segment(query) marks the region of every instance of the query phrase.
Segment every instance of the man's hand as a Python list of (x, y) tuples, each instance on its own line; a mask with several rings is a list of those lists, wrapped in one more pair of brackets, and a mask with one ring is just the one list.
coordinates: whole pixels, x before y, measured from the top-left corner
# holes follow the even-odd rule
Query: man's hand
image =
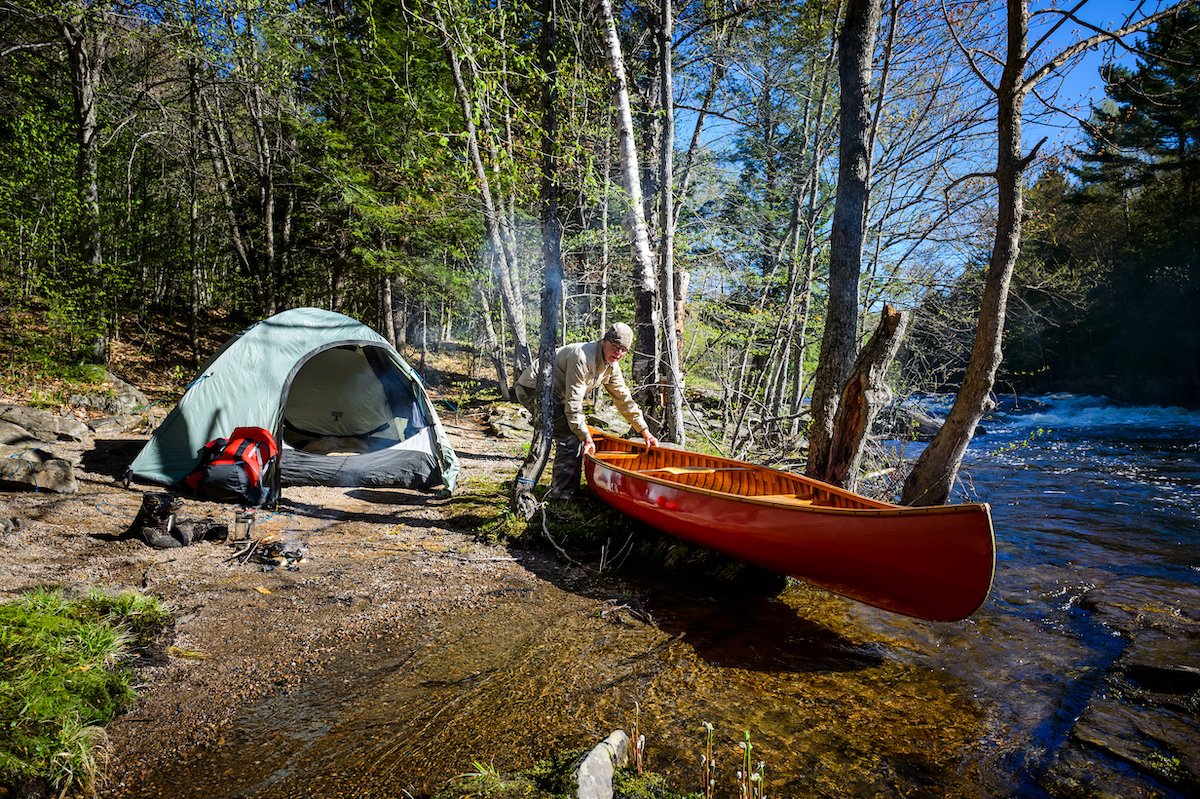
[(582, 453), (585, 456), (593, 454), (595, 451), (595, 444), (593, 438), (589, 435), (583, 440)]
[(659, 443), (658, 439), (647, 429), (642, 431), (642, 435), (646, 445), (651, 448), (656, 447)]

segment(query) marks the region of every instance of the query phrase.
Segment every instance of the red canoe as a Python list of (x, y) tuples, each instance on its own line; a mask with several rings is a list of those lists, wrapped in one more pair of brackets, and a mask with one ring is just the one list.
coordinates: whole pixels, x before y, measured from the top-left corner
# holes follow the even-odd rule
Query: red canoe
[(872, 606), (925, 620), (956, 621), (971, 615), (986, 600), (993, 578), (996, 549), (988, 504), (906, 507), (873, 500), (813, 479), (739, 461), (664, 447), (648, 449), (641, 443), (614, 437), (593, 428), (597, 451), (585, 459), (586, 474), (593, 492), (618, 510), (677, 537), (774, 572), (794, 577)]

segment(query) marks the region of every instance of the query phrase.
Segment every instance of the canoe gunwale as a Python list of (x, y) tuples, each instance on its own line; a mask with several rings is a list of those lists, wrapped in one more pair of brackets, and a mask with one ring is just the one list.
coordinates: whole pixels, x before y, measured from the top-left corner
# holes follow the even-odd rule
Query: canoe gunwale
[[(607, 454), (622, 455), (626, 453), (608, 453), (597, 451), (584, 457), (598, 467), (611, 470), (634, 479), (726, 500), (776, 508), (784, 508), (803, 513), (819, 513), (859, 517), (879, 517), (936, 515), (950, 513), (991, 513), (988, 503), (971, 503), (931, 506), (902, 506), (868, 498), (816, 479), (719, 456), (706, 456), (718, 461), (753, 471), (774, 473), (787, 478), (811, 484), (821, 490), (858, 501), (865, 500), (883, 506), (876, 508), (843, 508), (815, 504), (798, 505), (794, 500), (776, 499), (766, 496), (751, 496), (705, 488), (657, 476), (654, 472), (662, 471), (662, 467), (643, 471), (626, 468), (603, 457)], [(638, 442), (617, 437), (591, 427), (592, 437), (620, 441), (637, 449), (636, 455), (644, 454), (646, 447)]]

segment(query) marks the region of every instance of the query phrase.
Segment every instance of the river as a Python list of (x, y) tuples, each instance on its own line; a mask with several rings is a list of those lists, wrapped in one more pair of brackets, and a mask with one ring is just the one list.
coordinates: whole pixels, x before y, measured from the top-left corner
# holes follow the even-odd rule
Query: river
[(164, 796), (249, 797), (355, 796), (377, 798), (429, 794), (478, 761), (501, 770), (521, 768), (551, 751), (592, 745), (613, 729), (637, 727), (646, 737), (646, 763), (684, 791), (698, 791), (705, 722), (713, 725), (719, 796), (735, 796), (739, 744), (748, 732), (770, 797), (915, 796), (1008, 797), (1195, 796), (1200, 780), (1200, 412), (1124, 406), (1096, 397), (1005, 398), (967, 452), (960, 496), (992, 504), (998, 552), (994, 589), (984, 607), (964, 623), (926, 624), (874, 610), (800, 584), (769, 598), (733, 597), (659, 575), (586, 575), (580, 570), (529, 564), (546, 572), (538, 588), (513, 594), (498, 590), (492, 605), (450, 621), (418, 640), (385, 641), (360, 658), (348, 653), (334, 675), (293, 693), (268, 698), (246, 710), (224, 749), (198, 755), (151, 787)]

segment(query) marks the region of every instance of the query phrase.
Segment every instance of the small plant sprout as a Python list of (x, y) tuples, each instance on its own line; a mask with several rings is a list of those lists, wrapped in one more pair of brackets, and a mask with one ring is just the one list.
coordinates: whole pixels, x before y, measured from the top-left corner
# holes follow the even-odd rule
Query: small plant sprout
[(705, 745), (702, 757), (702, 772), (703, 794), (706, 799), (713, 799), (716, 777), (716, 765), (713, 753), (713, 737), (714, 727), (710, 722), (706, 721), (702, 723), (705, 731)]
[(640, 731), (640, 704), (635, 701), (635, 715), (632, 727), (631, 744), (632, 742), (634, 764), (636, 774), (640, 776), (643, 774), (644, 764), (644, 759), (645, 737)]
[(742, 767), (738, 770), (737, 775), (739, 786), (739, 799), (752, 799), (756, 796), (753, 775), (753, 747), (749, 730), (745, 731), (743, 740), (738, 745), (742, 755)]

